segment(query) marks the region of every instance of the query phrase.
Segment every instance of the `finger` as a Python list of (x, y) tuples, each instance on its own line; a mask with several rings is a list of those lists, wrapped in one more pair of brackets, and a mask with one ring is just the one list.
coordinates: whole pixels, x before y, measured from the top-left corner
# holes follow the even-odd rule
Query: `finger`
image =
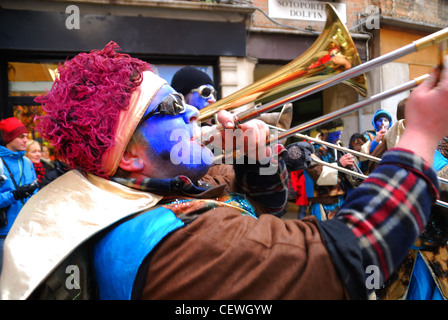
[(272, 153), (270, 152), (272, 151), (270, 147), (266, 144), (268, 138), (270, 138), (270, 130), (269, 126), (265, 123), (263, 122), (259, 122), (259, 135), (258, 139), (259, 139), (258, 143), (258, 147), (263, 151), (259, 153), (260, 157), (270, 157)]
[[(445, 56), (442, 62), (441, 60), (439, 64), (436, 68), (435, 71), (436, 75), (435, 86), (439, 85), (439, 82), (443, 82), (442, 83), (447, 81), (447, 72), (448, 60), (448, 56)], [(445, 84), (441, 84), (442, 88), (446, 88), (446, 82)]]
[(430, 73), (428, 78), (421, 83), (415, 90), (415, 91), (422, 92), (426, 92), (432, 89), (436, 86), (438, 82), (445, 80), (445, 82), (447, 77), (446, 72), (446, 68), (441, 69), (439, 68), (434, 68), (432, 72)]
[(271, 157), (273, 155), (273, 151), (271, 147), (270, 146), (266, 146), (265, 149), (265, 156), (267, 157)]
[(255, 121), (244, 126), (244, 150), (246, 155), (253, 159), (257, 159), (257, 160), (265, 158), (271, 156), (271, 150), (266, 145), (266, 139), (269, 134), (269, 128), (263, 122)]
[(259, 136), (258, 147), (261, 148), (262, 152), (260, 152), (260, 157), (269, 157), (272, 155), (272, 151), (270, 147), (266, 143), (268, 138), (270, 138), (270, 130), (268, 126), (268, 125), (263, 122), (260, 122), (260, 127)]
[(235, 121), (233, 115), (229, 112), (225, 110), (220, 110), (217, 115), (218, 122), (222, 124), (225, 129), (233, 129), (235, 126)]
[(256, 143), (257, 151), (257, 160), (261, 160), (262, 159), (271, 157), (272, 153), (272, 151), (270, 147), (266, 144), (266, 138), (269, 137), (269, 127), (266, 134), (266, 128), (263, 123), (257, 131), (257, 145)]

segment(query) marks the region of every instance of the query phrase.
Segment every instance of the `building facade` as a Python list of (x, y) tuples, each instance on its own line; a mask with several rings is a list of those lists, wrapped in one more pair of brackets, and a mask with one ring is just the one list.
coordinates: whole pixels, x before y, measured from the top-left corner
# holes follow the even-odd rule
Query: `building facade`
[[(311, 47), (319, 53), (315, 43), (327, 23), (323, 1), (292, 0), (224, 0), (208, 1), (100, 0), (0, 0), (0, 117), (17, 116), (33, 131), (33, 116), (42, 112), (33, 98), (51, 87), (57, 65), (80, 52), (101, 48), (110, 41), (115, 41), (125, 52), (149, 62), (156, 67), (160, 75), (170, 82), (175, 71), (185, 65), (196, 65), (213, 77), (220, 99), (261, 79), (291, 62), (305, 60), (304, 55)], [(336, 7), (353, 41), (362, 63), (401, 47), (411, 42), (448, 26), (448, 1), (398, 0), (378, 1), (349, 0), (329, 2)], [(366, 73), (369, 96), (378, 93), (426, 73), (438, 63), (437, 47), (431, 47), (399, 59)], [(338, 84), (294, 103), (294, 124), (299, 124), (365, 98), (345, 84)], [(371, 118), (376, 109), (385, 108), (395, 115), (396, 103), (409, 93), (408, 91), (343, 117), (345, 124), (343, 140), (346, 144), (350, 134), (371, 129)], [(34, 138), (40, 139), (38, 133), (33, 132)]]

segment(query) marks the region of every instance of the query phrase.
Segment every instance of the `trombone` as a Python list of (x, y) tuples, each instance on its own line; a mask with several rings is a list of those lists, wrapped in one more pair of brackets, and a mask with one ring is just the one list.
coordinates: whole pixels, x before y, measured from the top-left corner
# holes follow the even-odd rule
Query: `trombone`
[[(348, 152), (372, 161), (380, 162), (381, 158), (376, 157), (337, 145), (301, 134), (298, 132), (313, 128), (323, 123), (350, 113), (362, 108), (368, 105), (397, 94), (412, 89), (417, 86), (430, 76), (425, 74), (410, 81), (375, 95), (369, 98), (328, 114), (289, 129), (285, 129), (267, 124), (270, 128), (282, 132), (276, 138), (276, 140), (285, 139), (291, 136), (295, 136), (308, 141), (318, 143), (344, 152)], [(439, 180), (443, 183), (448, 184), (448, 179), (446, 179), (439, 177)], [(269, 139), (267, 143), (272, 142)]]
[[(327, 166), (339, 171), (352, 175), (356, 176), (362, 179), (365, 179), (369, 176), (341, 167), (328, 163), (319, 159), (313, 157), (312, 161), (318, 164)], [(448, 208), (448, 203), (440, 200), (436, 200), (436, 205), (442, 206), (443, 207)], [(439, 176), (438, 180), (444, 183), (448, 183), (448, 179), (440, 178)]]
[[(448, 39), (448, 27), (441, 30), (413, 42), (405, 46), (361, 64), (352, 63), (353, 67), (345, 71), (333, 70), (335, 74), (331, 76), (325, 75), (320, 75), (308, 80), (311, 81), (324, 77), (326, 79), (321, 80), (316, 83), (303, 88), (264, 104), (259, 104), (251, 108), (234, 115), (235, 124), (243, 123), (264, 113), (272, 111), (286, 104), (300, 99), (321, 91), (341, 82), (348, 82), (352, 84), (361, 95), (366, 94), (367, 88), (362, 76), (365, 72), (409, 54), (427, 47), (440, 44)], [(284, 70), (282, 74), (274, 73), (273, 75), (281, 78), (277, 81), (271, 78), (257, 82), (247, 88), (245, 88), (200, 110), (199, 120), (202, 121), (208, 120), (221, 110), (230, 110), (245, 104), (252, 102), (266, 94), (268, 90), (274, 88), (278, 92), (287, 81), (298, 76), (294, 64), (291, 68), (289, 64), (284, 66), (292, 69), (291, 74)], [(344, 42), (347, 46), (351, 39), (348, 33), (342, 36), (341, 29), (345, 29), (344, 25), (338, 21), (337, 35), (332, 36), (331, 39), (338, 39), (344, 37)], [(327, 4), (327, 11), (330, 16), (338, 15), (330, 4)], [(354, 61), (360, 57), (355, 53), (352, 47), (347, 53), (352, 53), (351, 59)], [(224, 129), (219, 123), (215, 128), (220, 131)], [(328, 36), (327, 28), (331, 28), (326, 25), (325, 35)], [(355, 86), (353, 78), (359, 81)], [(299, 61), (293, 61), (295, 65)]]
[[(430, 76), (426, 74), (396, 87), (385, 91), (369, 98), (341, 109), (320, 117), (313, 120), (289, 129), (288, 130), (267, 124), (270, 128), (283, 132), (276, 137), (276, 140), (285, 139), (288, 137), (293, 136), (312, 142), (318, 143), (344, 152), (348, 152), (365, 158), (372, 161), (380, 162), (381, 158), (376, 157), (324, 141), (301, 134), (299, 132), (313, 128), (325, 122), (331, 121), (333, 119), (355, 111), (375, 102), (389, 97), (404, 91), (409, 90), (417, 86)], [(312, 161), (318, 164), (327, 166), (339, 171), (364, 179), (366, 179), (368, 176), (364, 174), (328, 163), (313, 156)], [(448, 203), (440, 200), (436, 200), (436, 205), (448, 208)], [(438, 177), (438, 180), (443, 183), (448, 184), (448, 179)], [(267, 143), (272, 142), (269, 139)]]
[[(371, 97), (330, 113), (304, 123), (295, 127), (288, 129), (281, 128), (268, 124), (269, 127), (282, 132), (276, 136), (274, 141), (270, 138), (267, 140), (266, 145), (295, 135), (300, 138), (310, 141), (329, 146), (329, 147), (358, 155), (373, 161), (379, 162), (381, 159), (370, 155), (336, 145), (300, 134), (299, 132), (307, 130), (318, 126), (324, 123), (347, 114), (351, 113), (368, 105), (405, 91), (410, 90), (417, 86), (430, 76), (426, 74), (400, 85), (372, 96)], [(211, 136), (212, 136), (216, 133), (216, 129), (212, 129), (206, 131), (202, 138), (207, 137), (204, 141), (209, 141)]]
[[(336, 10), (331, 4), (327, 3), (326, 7), (327, 21), (321, 34), (309, 49), (300, 56), (283, 67), (260, 80), (200, 110), (199, 121), (206, 121), (210, 119), (220, 110), (234, 110), (255, 101), (261, 103), (271, 100), (276, 97), (304, 87), (305, 85), (330, 78), (334, 75), (344, 74), (344, 70), (361, 65), (361, 61), (355, 45), (346, 27), (342, 22)], [(361, 72), (355, 75), (351, 75), (339, 81), (352, 87), (361, 95), (365, 97), (368, 91), (365, 75)], [(245, 121), (267, 111), (271, 111), (289, 102), (279, 98), (279, 103), (269, 103), (267, 108), (263, 108), (254, 113), (249, 110), (239, 114), (238, 118), (240, 122)]]
[[(368, 91), (364, 74), (372, 69), (393, 61), (399, 58), (430, 46), (437, 45), (442, 48), (448, 38), (448, 27), (413, 42), (405, 46), (361, 64), (360, 59), (349, 33), (332, 5), (327, 3), (327, 22), (322, 33), (313, 45), (303, 55), (267, 77), (220, 100), (200, 110), (199, 121), (208, 121), (221, 110), (232, 110), (253, 102), (257, 100), (261, 102), (249, 109), (233, 114), (235, 124), (237, 125), (290, 103), (326, 89), (336, 84), (343, 83), (350, 85), (362, 96), (366, 96)], [(375, 102), (404, 91), (412, 89), (426, 79), (429, 75), (423, 75), (395, 88), (380, 93), (354, 104), (282, 132), (276, 139), (280, 140), (293, 135), (297, 135), (299, 131), (310, 129), (333, 119), (355, 111)], [(330, 52), (336, 46), (352, 65), (344, 71), (337, 65), (323, 67), (319, 66), (314, 70), (310, 70), (309, 65), (315, 65), (315, 57), (322, 51)], [(216, 131), (222, 131), (224, 127), (220, 124), (216, 124), (213, 130), (208, 130), (200, 136), (206, 145)], [(278, 96), (283, 93), (287, 93), (285, 95), (263, 104), (269, 98)], [(437, 200), (437, 204), (448, 208), (448, 204)], [(317, 82), (311, 85), (303, 87), (306, 83)], [(439, 178), (441, 182), (448, 183), (445, 179)], [(366, 154), (361, 155), (366, 158)], [(373, 161), (381, 160), (377, 158)]]
[[(326, 146), (337, 150), (353, 154), (367, 159), (372, 161), (379, 162), (381, 161), (381, 159), (377, 157), (350, 149), (344, 147), (339, 145), (334, 144), (305, 135), (297, 132), (294, 132), (287, 136), (294, 136), (304, 140), (312, 142)], [(269, 128), (283, 132), (287, 131), (286, 129), (280, 128), (273, 125), (267, 124)]]

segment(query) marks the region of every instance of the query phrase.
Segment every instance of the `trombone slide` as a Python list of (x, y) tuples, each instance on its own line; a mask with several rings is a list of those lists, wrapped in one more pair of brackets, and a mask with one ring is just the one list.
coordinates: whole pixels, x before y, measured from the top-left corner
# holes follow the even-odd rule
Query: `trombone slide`
[[(331, 164), (321, 160), (314, 157), (312, 157), (312, 161), (318, 164), (327, 166), (339, 171), (358, 177), (364, 179), (368, 178), (368, 176), (359, 173), (352, 170), (351, 170)], [(448, 203), (445, 202), (440, 200), (436, 200), (436, 205), (443, 207), (448, 208)], [(438, 178), (440, 182), (448, 184), (448, 180), (440, 177)]]

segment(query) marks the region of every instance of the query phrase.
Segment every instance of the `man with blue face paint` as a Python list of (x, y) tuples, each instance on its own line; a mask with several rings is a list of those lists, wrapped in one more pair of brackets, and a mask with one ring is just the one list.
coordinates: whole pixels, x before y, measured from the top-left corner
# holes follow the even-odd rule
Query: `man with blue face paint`
[(381, 142), (388, 130), (393, 124), (392, 117), (388, 111), (383, 109), (378, 109), (375, 113), (372, 120), (372, 124), (375, 130), (373, 131), (366, 131), (364, 134), (367, 140), (367, 142), (362, 146), (361, 151), (370, 155)]
[[(264, 145), (270, 129), (260, 121), (250, 121), (240, 124), (238, 129), (252, 133), (245, 138), (265, 152), (265, 156), (278, 162), (277, 170), (272, 175), (260, 176), (261, 163), (236, 163), (232, 166), (207, 165), (207, 151), (194, 137), (198, 110), (184, 103), (181, 97), (143, 61), (116, 52), (117, 45), (111, 42), (103, 49), (77, 55), (59, 68), (59, 77), (48, 93), (37, 99), (47, 113), (38, 119), (39, 132), (55, 146), (66, 163), (75, 168), (44, 187), (26, 203), (5, 241), (4, 267), (0, 280), (1, 299), (332, 299), (366, 299), (365, 269), (377, 265), (380, 279), (386, 279), (400, 262), (426, 222), (427, 212), (438, 196), (437, 179), (431, 167), (432, 156), (438, 141), (447, 134), (445, 124), (448, 120), (447, 91), (448, 74), (442, 73), (440, 87), (431, 79), (414, 91), (408, 105), (407, 130), (396, 149), (389, 150), (376, 170), (374, 179), (368, 179), (355, 190), (333, 219), (322, 221), (309, 217), (299, 220), (281, 220), (268, 212), (286, 206), (286, 175), (281, 147), (272, 149)], [(173, 164), (170, 147), (182, 146), (176, 153), (182, 157), (189, 152), (201, 152), (203, 161), (195, 164)], [(236, 130), (232, 115), (224, 111), (217, 115), (226, 130)], [(170, 128), (183, 128), (182, 138), (172, 140)], [(300, 151), (294, 155), (300, 160)]]
[[(314, 163), (308, 167), (307, 171), (308, 177), (313, 181), (314, 189), (309, 193), (310, 213), (315, 216), (320, 220), (332, 219), (342, 205), (348, 190), (352, 188), (350, 181), (344, 173), (328, 166)], [(328, 163), (348, 169), (354, 170), (355, 158), (352, 154), (342, 152), (324, 145), (315, 144), (315, 156)], [(343, 123), (342, 119), (337, 119), (324, 124), (319, 129), (320, 132), (317, 138), (335, 145), (340, 145), (340, 141), (343, 129)]]
[(195, 107), (199, 110), (207, 106), (212, 103), (216, 102), (216, 91), (212, 79), (204, 72), (193, 66), (186, 66), (177, 71), (174, 75), (171, 82), (171, 87), (180, 93), (184, 95), (187, 104), (189, 104)]

